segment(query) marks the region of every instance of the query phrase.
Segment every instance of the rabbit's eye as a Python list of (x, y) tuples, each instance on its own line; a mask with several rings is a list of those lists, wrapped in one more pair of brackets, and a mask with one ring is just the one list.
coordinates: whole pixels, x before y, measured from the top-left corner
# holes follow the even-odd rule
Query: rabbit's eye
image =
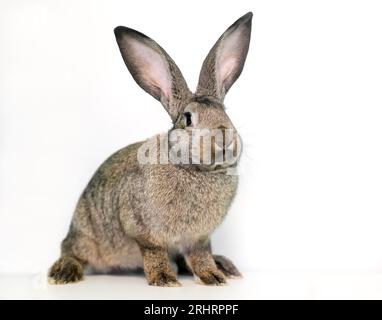
[(185, 112), (184, 115), (185, 122), (186, 126), (191, 126), (192, 122), (192, 114), (189, 112)]

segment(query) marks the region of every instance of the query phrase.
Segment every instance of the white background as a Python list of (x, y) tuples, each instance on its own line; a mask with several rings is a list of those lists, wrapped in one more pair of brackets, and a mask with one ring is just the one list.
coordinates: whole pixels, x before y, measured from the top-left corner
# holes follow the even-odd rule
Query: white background
[(162, 106), (137, 86), (124, 65), (114, 38), (113, 27), (123, 25), (137, 29), (153, 38), (166, 49), (179, 66), (188, 81), (190, 88), (194, 89), (203, 59), (222, 32), (239, 17), (249, 11), (254, 11), (252, 42), (243, 74), (225, 98), (228, 112), (246, 144), (240, 170), (241, 182), (237, 197), (226, 220), (213, 236), (214, 251), (230, 256), (243, 271), (256, 270), (322, 270), (376, 272), (382, 271), (382, 17), (382, 7), (379, 1), (140, 1), (9, 1), (0, 0), (0, 272), (43, 272), (58, 256), (60, 242), (66, 234), (77, 198), (96, 169), (110, 154), (124, 146), (168, 129), (171, 122)]

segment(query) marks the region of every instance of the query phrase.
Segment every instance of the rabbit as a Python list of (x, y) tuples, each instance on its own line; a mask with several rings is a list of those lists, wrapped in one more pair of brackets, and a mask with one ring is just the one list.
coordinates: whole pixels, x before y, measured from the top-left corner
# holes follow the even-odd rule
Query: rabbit
[[(140, 163), (139, 155), (143, 146), (157, 146), (158, 142), (171, 144), (167, 135), (157, 135), (144, 141), (132, 144), (118, 151), (106, 160), (98, 169), (79, 198), (67, 235), (61, 245), (61, 256), (48, 271), (49, 284), (63, 284), (76, 282), (83, 279), (85, 267), (100, 272), (142, 269), (149, 285), (171, 287), (180, 285), (177, 276), (177, 269), (192, 273), (198, 282), (205, 285), (224, 285), (229, 277), (241, 277), (240, 273), (228, 258), (212, 254), (210, 236), (226, 215), (237, 189), (238, 175), (227, 174), (229, 169), (237, 166), (239, 155), (235, 162), (217, 164), (212, 161), (204, 163)], [(178, 67), (166, 52), (154, 40), (135, 30), (120, 26), (114, 29), (116, 40), (126, 66), (139, 86), (161, 103), (171, 118), (173, 126), (168, 133), (177, 131), (189, 133), (197, 129), (219, 129), (232, 131), (236, 149), (241, 139), (225, 111), (224, 97), (241, 73), (249, 50), (251, 30), (252, 13), (248, 12), (229, 27), (214, 45), (203, 63), (196, 92), (190, 91)], [(219, 149), (217, 141), (210, 147)], [(224, 154), (226, 145), (220, 148)], [(206, 151), (203, 146), (199, 146), (201, 151)]]

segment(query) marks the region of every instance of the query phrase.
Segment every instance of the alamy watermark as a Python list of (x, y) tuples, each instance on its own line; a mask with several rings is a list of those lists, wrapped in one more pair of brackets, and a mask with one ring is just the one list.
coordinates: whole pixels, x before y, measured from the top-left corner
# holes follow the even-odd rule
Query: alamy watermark
[(220, 169), (232, 167), (236, 164), (241, 153), (241, 140), (235, 130), (231, 129), (194, 129), (190, 130), (180, 129), (175, 129), (148, 140), (139, 148), (137, 156), (140, 164), (163, 164), (186, 165), (194, 165), (207, 168), (220, 168)]

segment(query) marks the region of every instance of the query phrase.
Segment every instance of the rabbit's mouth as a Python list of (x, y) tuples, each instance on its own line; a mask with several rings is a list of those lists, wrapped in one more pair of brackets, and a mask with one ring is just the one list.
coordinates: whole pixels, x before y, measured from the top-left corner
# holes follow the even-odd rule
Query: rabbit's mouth
[(206, 172), (217, 173), (222, 173), (233, 172), (236, 170), (237, 166), (237, 162), (233, 164), (221, 164), (201, 165), (194, 165), (197, 169), (197, 170)]

